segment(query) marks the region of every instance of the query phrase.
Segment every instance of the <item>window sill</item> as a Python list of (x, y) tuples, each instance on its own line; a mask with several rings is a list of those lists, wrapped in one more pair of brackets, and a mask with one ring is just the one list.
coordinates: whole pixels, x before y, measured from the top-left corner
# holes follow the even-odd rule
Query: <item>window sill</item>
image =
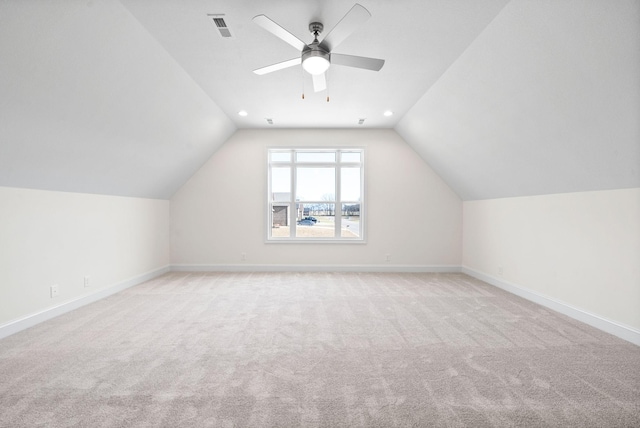
[(319, 238), (315, 239), (303, 238), (273, 238), (271, 239), (266, 239), (265, 242), (267, 244), (366, 244), (366, 239), (333, 239), (329, 238), (323, 239)]

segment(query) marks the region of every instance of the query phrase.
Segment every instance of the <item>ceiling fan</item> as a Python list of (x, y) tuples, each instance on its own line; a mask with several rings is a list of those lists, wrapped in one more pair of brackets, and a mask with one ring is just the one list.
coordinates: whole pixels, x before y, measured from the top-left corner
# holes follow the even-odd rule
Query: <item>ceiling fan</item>
[(253, 18), (254, 22), (300, 51), (302, 55), (298, 57), (254, 70), (256, 74), (261, 75), (301, 64), (304, 70), (312, 75), (314, 91), (317, 92), (326, 89), (326, 80), (325, 73), (332, 64), (377, 71), (381, 69), (385, 61), (380, 59), (333, 53), (332, 50), (342, 42), (360, 25), (370, 18), (370, 12), (359, 4), (355, 4), (352, 8), (320, 42), (318, 38), (324, 28), (322, 23), (316, 22), (309, 23), (309, 29), (315, 39), (308, 45), (291, 33), (264, 15), (259, 15)]

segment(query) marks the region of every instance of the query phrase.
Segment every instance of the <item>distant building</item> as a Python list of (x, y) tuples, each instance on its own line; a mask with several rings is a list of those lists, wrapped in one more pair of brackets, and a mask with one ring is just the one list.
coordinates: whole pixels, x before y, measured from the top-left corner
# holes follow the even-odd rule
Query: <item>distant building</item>
[(288, 226), (289, 216), (288, 211), (288, 205), (280, 206), (282, 205), (273, 205), (272, 214), (272, 220), (273, 222), (272, 227)]
[[(288, 203), (291, 199), (291, 193), (287, 192), (275, 192), (272, 195), (273, 206), (272, 204), (272, 227), (287, 226), (289, 225), (289, 205)], [(297, 211), (296, 218), (300, 220), (303, 216), (308, 215), (309, 209), (304, 207), (303, 203), (297, 203)], [(277, 203), (281, 201), (281, 204)]]

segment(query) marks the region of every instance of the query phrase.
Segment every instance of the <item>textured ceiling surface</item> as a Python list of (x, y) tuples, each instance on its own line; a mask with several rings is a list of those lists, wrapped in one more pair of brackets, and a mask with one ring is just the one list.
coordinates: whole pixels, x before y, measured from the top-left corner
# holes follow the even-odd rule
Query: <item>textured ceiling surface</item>
[[(386, 59), (380, 73), (333, 65), (328, 72), (328, 90), (314, 94), (310, 79), (298, 66), (259, 77), (251, 70), (299, 56), (296, 50), (252, 22), (253, 17), (263, 13), (306, 42), (312, 41), (307, 26), (313, 20), (325, 24), (325, 35), (354, 4), (342, 1), (246, 0), (93, 0), (54, 2), (0, 0), (0, 185), (168, 199), (238, 128), (393, 128), (465, 200), (640, 186), (640, 2), (636, 0), (480, 0), (360, 0), (372, 16), (334, 50), (339, 53)], [(209, 16), (222, 13), (233, 37), (223, 39)], [(392, 109), (393, 117), (382, 115)]]

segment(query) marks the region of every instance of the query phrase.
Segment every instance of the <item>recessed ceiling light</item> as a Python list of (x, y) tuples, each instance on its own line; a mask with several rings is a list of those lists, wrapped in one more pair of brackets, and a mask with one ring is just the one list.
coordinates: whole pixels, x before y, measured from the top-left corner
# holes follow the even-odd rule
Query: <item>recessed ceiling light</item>
[(384, 115), (384, 116), (388, 117), (393, 115), (393, 112), (390, 110), (388, 110), (383, 113)]
[(240, 110), (238, 113), (240, 116), (245, 117), (249, 114), (248, 113), (246, 110)]

